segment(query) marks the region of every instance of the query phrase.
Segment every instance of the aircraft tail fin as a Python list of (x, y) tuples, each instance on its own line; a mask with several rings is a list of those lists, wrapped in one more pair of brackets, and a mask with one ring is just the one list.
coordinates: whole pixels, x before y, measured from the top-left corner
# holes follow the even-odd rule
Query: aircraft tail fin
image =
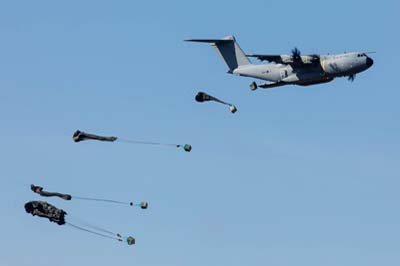
[(243, 51), (237, 43), (234, 36), (227, 36), (222, 39), (191, 39), (185, 41), (196, 42), (209, 43), (215, 48), (217, 52), (225, 62), (229, 69), (230, 74), (237, 68), (241, 66), (251, 64), (250, 60), (247, 57)]

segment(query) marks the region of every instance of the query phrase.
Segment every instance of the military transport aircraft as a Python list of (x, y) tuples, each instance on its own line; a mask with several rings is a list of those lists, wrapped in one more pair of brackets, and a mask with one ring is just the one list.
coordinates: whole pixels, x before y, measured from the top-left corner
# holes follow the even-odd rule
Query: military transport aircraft
[[(195, 42), (210, 43), (225, 62), (229, 69), (228, 73), (248, 77), (269, 81), (268, 83), (258, 85), (254, 82), (250, 84), (251, 90), (255, 90), (259, 87), (264, 89), (292, 84), (305, 86), (329, 82), (335, 78), (347, 76), (350, 81), (354, 80), (356, 74), (364, 71), (372, 66), (374, 62), (365, 52), (354, 52), (332, 55), (319, 55), (315, 54), (309, 55), (302, 55), (298, 49), (294, 48), (291, 55), (250, 54), (246, 55), (236, 42), (234, 36), (228, 36), (222, 39), (191, 39), (185, 41)], [(248, 57), (255, 57), (262, 61), (267, 61), (271, 63), (256, 65), (251, 63)]]

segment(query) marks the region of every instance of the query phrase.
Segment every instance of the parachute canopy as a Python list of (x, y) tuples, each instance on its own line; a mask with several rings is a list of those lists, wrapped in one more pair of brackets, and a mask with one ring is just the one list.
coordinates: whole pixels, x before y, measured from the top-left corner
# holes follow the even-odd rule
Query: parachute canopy
[(93, 140), (104, 141), (113, 142), (117, 140), (117, 137), (111, 136), (109, 137), (96, 135), (94, 134), (86, 133), (78, 130), (76, 131), (75, 131), (73, 135), (73, 139), (75, 142), (79, 142), (87, 140)]
[(223, 101), (213, 96), (206, 94), (208, 93), (202, 92), (198, 92), (196, 96), (195, 95), (195, 100), (198, 102), (202, 103), (208, 101), (213, 101), (226, 105), (228, 105), (231, 113), (235, 113), (237, 110), (237, 109), (234, 105)]
[(55, 223), (59, 225), (63, 225), (66, 223), (65, 220), (65, 215), (67, 214), (64, 210), (56, 208), (56, 207), (44, 201), (31, 201), (26, 203), (24, 207), (26, 212), (32, 214), (33, 216), (37, 216), (50, 219), (48, 220)]
[(188, 144), (180, 145), (182, 144), (174, 144), (155, 142), (146, 141), (134, 140), (120, 138), (113, 136), (101, 136), (89, 133), (86, 133), (82, 131), (78, 130), (76, 131), (75, 131), (73, 135), (73, 139), (75, 142), (79, 142), (87, 140), (94, 140), (110, 142), (114, 142), (118, 140), (119, 142), (123, 142), (133, 144), (142, 144), (151, 145), (168, 146), (180, 148), (181, 147), (187, 152), (191, 152), (192, 146)]
[(56, 192), (48, 192), (43, 190), (43, 187), (37, 186), (36, 186), (32, 184), (31, 186), (31, 190), (36, 193), (44, 197), (59, 197), (65, 200), (71, 200), (72, 198), (72, 196), (68, 194), (64, 194)]

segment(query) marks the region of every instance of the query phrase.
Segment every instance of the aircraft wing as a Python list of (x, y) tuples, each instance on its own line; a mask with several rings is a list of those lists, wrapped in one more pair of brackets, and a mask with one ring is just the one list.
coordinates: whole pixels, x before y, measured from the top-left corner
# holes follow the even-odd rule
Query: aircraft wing
[(255, 57), (259, 60), (262, 61), (266, 61), (278, 63), (282, 63), (282, 59), (281, 55), (275, 55), (257, 54), (250, 54), (245, 56), (250, 57)]

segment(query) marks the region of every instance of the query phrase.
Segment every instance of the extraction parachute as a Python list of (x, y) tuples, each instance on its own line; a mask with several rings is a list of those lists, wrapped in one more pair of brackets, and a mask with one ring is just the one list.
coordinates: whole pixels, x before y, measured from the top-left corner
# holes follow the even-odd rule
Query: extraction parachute
[(192, 146), (188, 144), (180, 145), (182, 144), (172, 144), (155, 142), (124, 139), (113, 136), (101, 136), (89, 133), (86, 133), (82, 131), (78, 130), (76, 131), (75, 131), (73, 135), (73, 139), (75, 142), (79, 142), (89, 140), (95, 140), (109, 142), (113, 142), (117, 141), (134, 144), (141, 144), (152, 145), (167, 146), (181, 148), (187, 152), (189, 152), (192, 150)]
[(202, 103), (206, 101), (213, 101), (226, 105), (228, 105), (231, 113), (235, 113), (237, 110), (237, 109), (234, 105), (223, 101), (217, 98), (207, 94), (203, 92), (198, 92), (196, 96), (195, 95), (195, 100), (198, 102)]
[[(106, 238), (113, 239), (122, 242), (124, 238), (121, 234), (112, 232), (108, 230), (95, 226), (89, 224), (85, 224), (84, 226), (77, 225), (66, 221), (65, 219), (67, 214), (64, 210), (58, 208), (44, 201), (29, 201), (24, 206), (26, 212), (31, 214), (34, 216), (38, 216), (43, 218), (47, 218), (51, 222), (57, 223), (59, 225), (67, 225), (73, 228), (93, 234)], [(129, 246), (135, 244), (135, 239), (130, 236), (125, 239)]]
[(117, 137), (112, 136), (110, 137), (101, 136), (93, 134), (87, 133), (77, 130), (73, 135), (73, 139), (75, 142), (79, 142), (87, 140), (93, 140), (104, 141), (113, 142), (117, 140)]
[(51, 192), (43, 191), (43, 187), (37, 186), (36, 186), (32, 184), (31, 186), (31, 190), (36, 193), (44, 197), (59, 197), (65, 200), (71, 200), (72, 198), (72, 196), (68, 194), (64, 194), (56, 192)]
[(97, 198), (85, 197), (73, 196), (69, 194), (65, 194), (57, 192), (52, 192), (44, 191), (42, 187), (32, 184), (31, 186), (31, 190), (36, 193), (44, 197), (58, 197), (65, 200), (70, 200), (74, 199), (83, 200), (94, 201), (111, 203), (124, 205), (135, 206), (139, 207), (142, 209), (147, 209), (149, 204), (147, 204), (149, 203), (144, 201), (140, 203), (128, 202), (119, 201), (110, 199)]

